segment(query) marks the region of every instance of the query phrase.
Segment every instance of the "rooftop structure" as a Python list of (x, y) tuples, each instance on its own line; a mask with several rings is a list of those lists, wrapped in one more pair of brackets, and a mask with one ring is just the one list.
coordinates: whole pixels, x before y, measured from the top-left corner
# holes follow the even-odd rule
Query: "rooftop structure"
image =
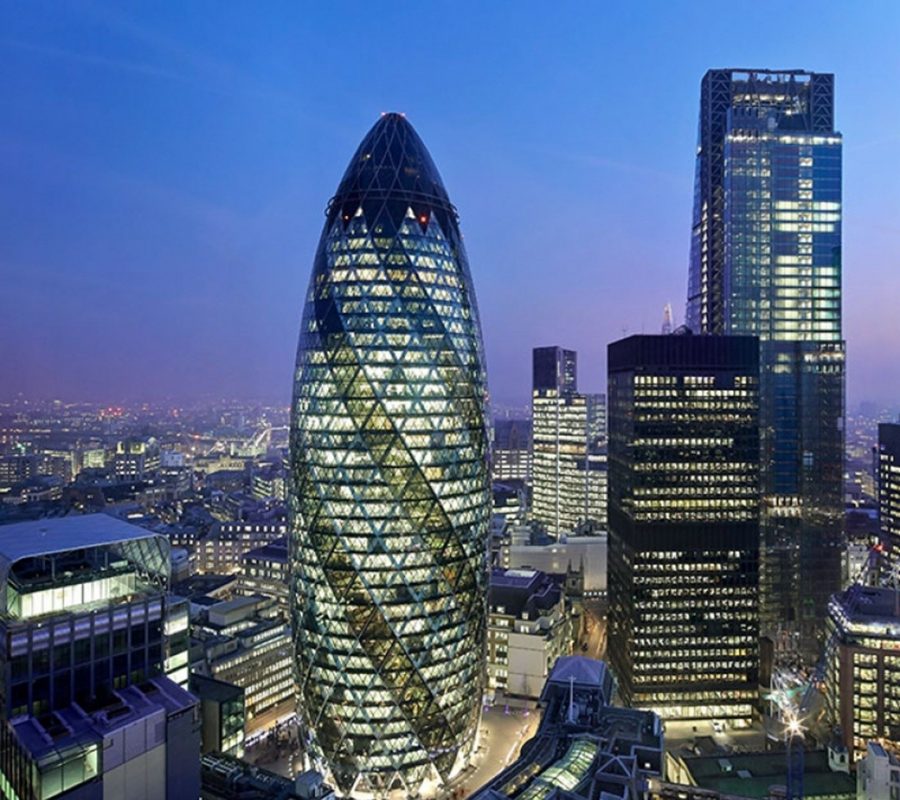
[(472, 796), (474, 800), (545, 800), (559, 792), (574, 800), (593, 798), (632, 800), (649, 777), (662, 775), (663, 737), (660, 719), (652, 712), (610, 706), (614, 690), (614, 680), (605, 663), (579, 656), (568, 656), (558, 659), (540, 696), (543, 713), (541, 724), (535, 736), (523, 746), (518, 760)]
[(51, 797), (74, 790), (82, 800), (100, 800), (105, 797), (164, 797), (170, 800), (193, 800), (199, 794), (199, 774), (200, 732), (195, 713), (197, 701), (192, 695), (168, 679), (162, 677), (109, 692), (89, 702), (84, 700), (39, 716), (21, 716), (0, 727), (0, 788), (5, 796), (32, 798)]
[(201, 800), (327, 800), (334, 797), (334, 791), (325, 784), (320, 774), (314, 771), (302, 773), (292, 780), (264, 769), (249, 764), (231, 756), (210, 752), (201, 758)]
[[(772, 751), (755, 753), (734, 753), (723, 757), (719, 754), (690, 757), (670, 757), (667, 769), (668, 780), (718, 793), (723, 797), (746, 798), (750, 800), (767, 800), (771, 797), (783, 796), (786, 779), (785, 751)], [(806, 751), (803, 772), (803, 797), (807, 800), (853, 800), (856, 796), (856, 780), (848, 773), (831, 770), (827, 752), (823, 750)]]
[(488, 689), (516, 698), (537, 699), (554, 664), (560, 656), (571, 652), (571, 625), (561, 580), (535, 570), (494, 568), (492, 572), (489, 599), (488, 666)]

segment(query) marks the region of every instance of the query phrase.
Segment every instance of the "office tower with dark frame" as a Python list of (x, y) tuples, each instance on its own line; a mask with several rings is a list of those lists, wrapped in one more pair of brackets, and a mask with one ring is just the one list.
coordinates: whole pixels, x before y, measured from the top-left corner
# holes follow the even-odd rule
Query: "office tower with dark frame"
[(609, 489), (609, 654), (625, 704), (652, 709), (666, 719), (751, 721), (758, 692), (758, 590), (760, 487), (758, 395), (759, 346), (757, 338), (682, 335), (633, 336), (608, 345)]

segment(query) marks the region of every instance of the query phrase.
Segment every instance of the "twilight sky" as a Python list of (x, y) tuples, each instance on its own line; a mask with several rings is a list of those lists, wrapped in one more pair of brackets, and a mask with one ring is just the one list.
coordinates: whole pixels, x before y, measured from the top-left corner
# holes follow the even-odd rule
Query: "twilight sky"
[(325, 207), (359, 141), (383, 110), (405, 111), (432, 153), (460, 215), (481, 310), (492, 395), (501, 403), (526, 403), (530, 379), (530, 347), (554, 343), (579, 350), (580, 388), (601, 391), (605, 382), (605, 345), (625, 333), (658, 331), (666, 301), (683, 321), (700, 78), (711, 67), (800, 68), (836, 72), (837, 126), (844, 134), (844, 311), (849, 353), (848, 399), (900, 404), (900, 4), (893, 0), (854, 4), (825, 2), (492, 3), (320, 3), (274, 2), (68, 3), (6, 0), (0, 14), (0, 394), (108, 401), (216, 396), (288, 401), (301, 309)]

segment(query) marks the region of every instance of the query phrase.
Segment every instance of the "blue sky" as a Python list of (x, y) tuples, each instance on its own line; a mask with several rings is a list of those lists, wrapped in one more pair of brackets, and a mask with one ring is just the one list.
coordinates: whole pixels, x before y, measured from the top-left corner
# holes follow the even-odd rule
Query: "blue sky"
[(501, 403), (524, 402), (528, 396), (531, 346), (556, 343), (579, 350), (581, 388), (600, 391), (605, 381), (605, 345), (625, 332), (657, 332), (666, 301), (683, 317), (700, 78), (712, 66), (798, 68), (836, 72), (838, 128), (845, 134), (844, 301), (851, 403), (864, 398), (900, 404), (900, 3), (709, 2), (652, 3), (438, 3), (396, 4), (264, 2), (78, 3), (7, 2), (0, 6), (0, 276), (0, 397), (15, 394), (108, 401), (219, 396), (288, 400), (302, 303), (325, 208), (356, 145), (382, 110), (405, 111), (430, 149), (461, 216), (484, 326), (492, 394)]

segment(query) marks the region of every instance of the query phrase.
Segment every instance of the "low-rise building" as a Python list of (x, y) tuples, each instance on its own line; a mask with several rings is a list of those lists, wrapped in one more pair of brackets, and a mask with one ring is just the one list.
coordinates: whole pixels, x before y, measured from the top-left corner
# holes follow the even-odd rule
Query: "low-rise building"
[(284, 622), (276, 599), (251, 595), (201, 606), (194, 597), (191, 607), (199, 610), (192, 623), (192, 673), (209, 676), (242, 688), (244, 692), (245, 731), (276, 723), (277, 717), (270, 714), (293, 699), (293, 653), (289, 626)]
[(203, 755), (201, 762), (201, 773), (202, 783), (200, 797), (204, 800), (334, 800), (334, 790), (325, 783), (320, 773), (312, 770), (299, 774), (293, 780), (249, 764), (231, 756), (214, 753)]
[[(666, 778), (671, 783), (668, 787), (650, 784), (652, 799), (677, 800), (709, 798), (745, 798), (749, 800), (780, 800), (786, 797), (787, 757), (784, 749), (763, 752), (701, 755), (688, 757), (667, 755)], [(856, 792), (856, 781), (849, 773), (835, 767), (826, 750), (807, 750), (804, 756), (802, 785), (804, 800), (854, 800)], [(673, 793), (671, 784), (676, 785), (681, 790)]]
[(833, 597), (829, 605), (828, 632), (837, 639), (827, 669), (826, 684), (828, 688), (827, 699), (841, 730), (852, 761), (866, 757), (868, 741), (879, 740), (889, 747), (900, 748), (900, 593), (892, 589), (855, 586)]
[(246, 552), (242, 558), (242, 568), (240, 582), (240, 591), (247, 595), (260, 595), (276, 599), (286, 619), (288, 614), (289, 590), (289, 573), (287, 539), (283, 537), (261, 547)]
[(245, 693), (243, 688), (217, 679), (195, 673), (190, 676), (190, 691), (200, 700), (200, 713), (202, 729), (202, 753), (217, 752), (241, 758), (244, 754), (245, 726)]
[(571, 630), (565, 595), (561, 584), (546, 574), (535, 570), (509, 570), (496, 568), (492, 570), (489, 599), (488, 656), (488, 689), (496, 695), (535, 700), (539, 697), (552, 667), (559, 657), (571, 651)]
[(238, 572), (241, 568), (243, 555), (251, 550), (265, 545), (287, 535), (287, 525), (283, 517), (269, 519), (255, 519), (217, 523), (203, 539), (198, 543), (196, 553), (198, 571), (205, 573), (209, 572), (223, 574)]

